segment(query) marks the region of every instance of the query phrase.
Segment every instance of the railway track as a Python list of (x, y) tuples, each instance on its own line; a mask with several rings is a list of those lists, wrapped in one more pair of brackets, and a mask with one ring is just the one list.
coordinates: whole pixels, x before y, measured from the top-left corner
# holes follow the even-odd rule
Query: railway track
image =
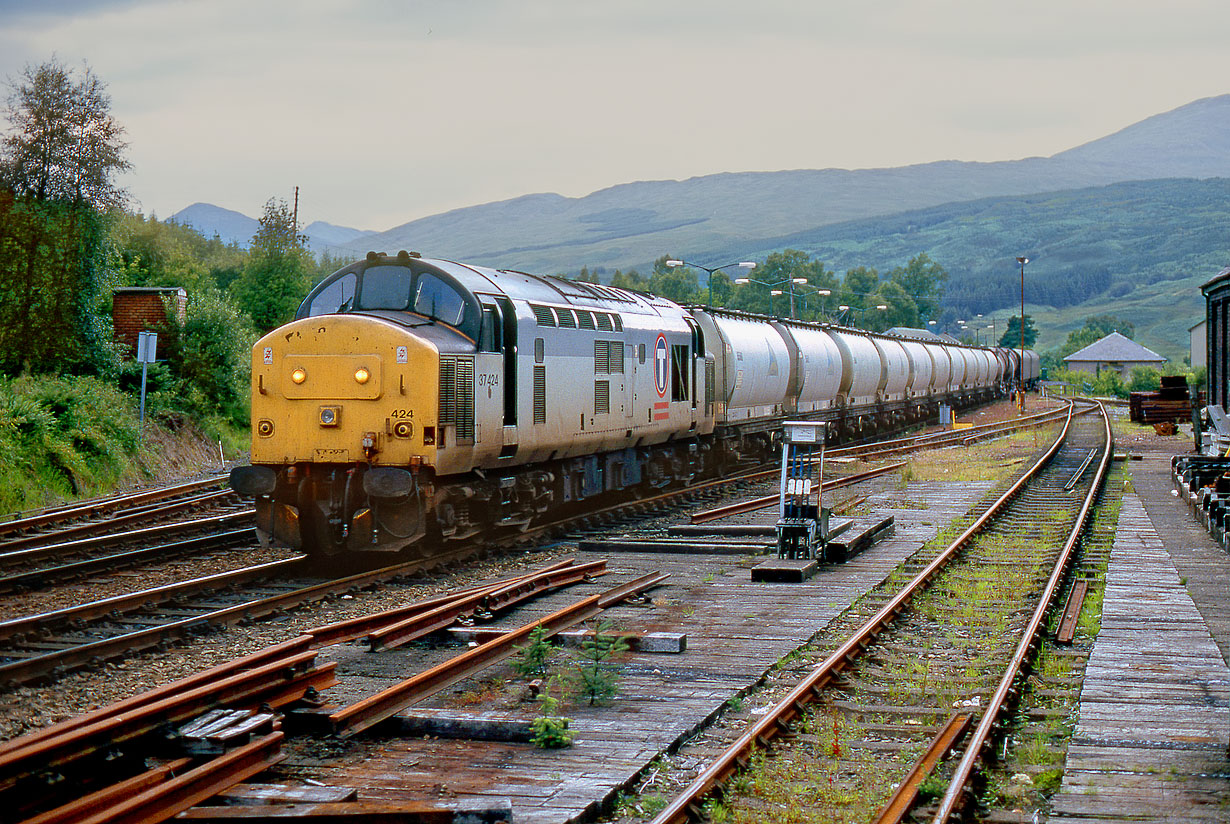
[[(362, 704), (356, 702), (343, 708), (347, 711), (340, 714), (330, 712), (328, 720), (322, 720), (325, 729), (341, 735), (351, 734), (366, 724), (381, 713), (389, 711), (389, 707), (406, 700), (415, 701), (420, 699), (414, 697), (424, 694), (420, 690), (435, 690), (450, 677), (437, 673), (405, 688), (409, 692), (404, 692), (394, 696), (388, 696), (380, 701)], [(630, 516), (636, 518), (645, 515), (672, 511), (682, 497), (703, 497), (707, 495), (718, 495), (723, 491), (720, 486), (706, 491), (698, 492), (694, 490), (674, 490), (657, 497), (634, 502), (641, 514)], [(348, 638), (368, 638), (373, 639), (386, 637), (383, 631), (379, 632), (373, 631), (371, 627), (359, 627), (345, 631), (329, 640), (322, 632), (318, 643), (331, 643)], [(591, 513), (585, 517), (593, 524), (600, 522), (603, 518), (622, 519), (630, 517), (625, 506), (611, 508), (607, 513)], [(407, 622), (414, 624), (418, 622), (415, 627), (411, 627), (411, 633), (421, 631), (444, 618), (438, 614), (429, 619), (421, 615), (403, 616)], [(223, 610), (230, 610), (232, 617), (239, 615), (238, 620), (243, 620), (243, 604), (232, 603), (223, 606)], [(390, 569), (373, 571), (373, 579), (391, 575)], [(509, 540), (532, 540), (542, 537), (539, 535), (527, 535)], [(569, 528), (562, 524), (552, 525), (551, 529), (577, 528), (575, 520)], [(578, 607), (573, 616), (584, 614), (590, 607)], [(273, 609), (284, 609), (292, 602), (289, 597), (280, 607), (274, 605)], [(278, 574), (294, 575), (295, 571), (289, 568)], [(362, 586), (365, 582), (354, 581), (349, 586)], [(402, 567), (401, 572), (406, 575), (409, 571), (408, 567)], [(237, 774), (230, 774), (228, 781), (240, 780), (233, 777)], [(182, 616), (190, 622), (197, 616)], [(509, 632), (498, 633), (500, 637), (507, 637)], [(432, 610), (442, 608), (443, 604), (437, 604)], [(184, 690), (191, 692), (192, 687), (185, 685)], [(0, 744), (0, 757), (4, 751), (4, 747)], [(268, 750), (264, 753), (271, 756), (272, 750)], [(492, 652), (497, 657), (503, 653)], [(200, 631), (199, 625), (193, 631)], [(314, 671), (320, 671), (318, 665)], [(854, 497), (851, 502), (858, 501)], [(337, 714), (336, 719), (331, 716)], [(265, 761), (259, 763), (271, 763)]]
[[(337, 683), (334, 664), (318, 664), (315, 649), (362, 637), (380, 637), (382, 647), (400, 644), (451, 624), (463, 616), (506, 611), (527, 600), (605, 573), (605, 562), (578, 565), (565, 561), (484, 586), (475, 586), (353, 621), (323, 626), (298, 637), (133, 698), (0, 744), (0, 802), (42, 824), (80, 821), (161, 821), (283, 760), (284, 733), (275, 710), (300, 701), (317, 707), (316, 693)], [(401, 708), (436, 693), (514, 654), (518, 644), (540, 628), (553, 635), (662, 583), (668, 575), (650, 574), (581, 598), (547, 616), (470, 647), (439, 664), (344, 706), (297, 713), (294, 732), (303, 732), (305, 723), (346, 739), (387, 720)], [(448, 807), (420, 804), (413, 808), (385, 808), (374, 820), (455, 820)], [(346, 814), (374, 814), (372, 806), (353, 805)], [(150, 768), (145, 759), (155, 753), (160, 763)], [(72, 789), (57, 786), (67, 780)]]
[[(968, 796), (969, 782), (1000, 724), (1064, 582), (1112, 452), (1109, 424), (1103, 412), (1100, 420), (1072, 419), (1046, 455), (954, 540), (913, 563), (888, 591), (865, 600), (863, 621), (784, 697), (734, 742), (654, 819), (654, 824), (695, 821), (709, 802), (754, 813), (766, 802), (762, 789), (778, 780), (812, 810), (843, 817), (873, 801), (884, 806), (879, 821), (899, 821), (917, 802), (920, 783), (938, 770), (946, 787), (935, 806), (924, 812), (936, 822), (945, 822)], [(917, 767), (907, 774), (902, 761), (902, 754), (918, 755)], [(959, 746), (960, 760), (943, 762), (944, 754)], [(775, 741), (795, 741), (765, 754), (763, 749)], [(741, 772), (759, 751), (754, 775)], [(708, 801), (718, 790), (724, 793), (721, 802)], [(1087, 461), (1091, 449), (1097, 449), (1098, 461)], [(901, 787), (895, 796), (888, 793), (893, 782)]]
[(184, 502), (220, 491), (225, 494), (226, 477), (215, 477), (72, 503), (36, 511), (16, 513), (7, 520), (0, 521), (0, 535), (4, 540), (0, 545), (0, 550), (27, 545), (45, 540), (47, 535), (72, 529), (71, 524), (101, 526), (108, 521), (118, 525), (144, 517), (164, 506), (176, 501)]
[[(0, 684), (10, 686), (59, 678), (65, 673), (151, 649), (164, 648), (217, 627), (260, 618), (381, 581), (407, 576), (473, 555), (480, 548), (466, 544), (433, 555), (338, 578), (307, 576), (303, 557), (235, 570), (0, 622)], [(32, 587), (145, 564), (188, 553), (198, 553), (252, 541), (255, 533), (247, 525), (253, 512), (245, 507), (229, 514), (18, 549), (0, 555), (0, 570), (55, 559), (189, 533), (189, 538), (0, 575), (0, 591)], [(738, 474), (575, 515), (501, 538), (497, 545), (505, 548), (530, 543), (564, 532), (664, 513), (681, 500), (700, 500), (730, 493), (731, 486), (775, 476), (777, 469), (754, 468)], [(853, 455), (859, 450), (905, 452), (953, 442), (953, 432), (941, 432), (846, 448), (843, 454)], [(991, 424), (959, 432), (960, 438), (989, 437), (1051, 421), (1055, 413), (1043, 413), (1006, 424)], [(833, 486), (844, 486), (896, 469), (897, 463), (836, 479)], [(198, 484), (176, 486), (177, 508), (201, 500)], [(142, 498), (128, 512), (144, 515), (158, 509)], [(74, 535), (91, 531), (93, 523), (69, 527)], [(732, 505), (747, 510), (748, 503)], [(97, 505), (82, 508), (94, 512)]]

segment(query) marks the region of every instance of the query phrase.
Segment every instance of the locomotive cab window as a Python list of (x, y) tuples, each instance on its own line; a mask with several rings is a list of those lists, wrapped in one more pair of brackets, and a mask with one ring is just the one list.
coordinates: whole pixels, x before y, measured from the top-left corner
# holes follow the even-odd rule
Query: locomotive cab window
[(357, 282), (357, 274), (349, 273), (323, 286), (318, 293), (311, 297), (306, 316), (315, 316), (347, 311), (352, 308)]
[(414, 311), (453, 326), (461, 326), (464, 318), (465, 303), (454, 287), (432, 273), (423, 273), (419, 278), (415, 289)]
[(479, 351), (497, 353), (502, 351), (499, 321), (497, 311), (494, 307), (484, 306), (482, 310), (482, 319), (478, 345)]
[(362, 286), (359, 297), (358, 308), (364, 310), (380, 310), (403, 311), (409, 307), (409, 298), (413, 274), (410, 269), (399, 266), (371, 266), (364, 271)]

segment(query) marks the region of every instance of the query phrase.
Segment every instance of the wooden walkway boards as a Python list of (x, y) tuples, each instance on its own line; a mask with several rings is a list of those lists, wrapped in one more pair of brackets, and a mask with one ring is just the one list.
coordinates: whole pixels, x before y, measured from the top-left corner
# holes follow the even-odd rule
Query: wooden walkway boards
[(1230, 762), (1226, 759), (1230, 738), (1230, 672), (1137, 494), (1126, 494), (1110, 561), (1100, 632), (1093, 647), (1080, 700), (1080, 719), (1068, 751), (1062, 787), (1052, 800), (1050, 822), (1147, 821), (1167, 822), (1230, 821)]

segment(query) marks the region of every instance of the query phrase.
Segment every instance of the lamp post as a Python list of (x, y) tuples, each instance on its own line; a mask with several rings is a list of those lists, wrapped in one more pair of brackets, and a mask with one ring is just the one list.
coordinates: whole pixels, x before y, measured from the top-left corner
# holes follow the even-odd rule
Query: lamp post
[[(777, 288), (789, 284), (790, 306), (790, 317), (795, 318), (794, 288), (795, 284), (807, 284), (807, 278), (787, 278), (779, 281), (769, 282), (744, 277), (734, 279), (736, 284), (743, 285), (754, 283), (768, 287), (770, 291), (770, 297), (786, 293)], [(770, 312), (772, 315), (772, 299), (770, 305)]]
[(1023, 412), (1025, 407), (1024, 394), (1024, 383), (1023, 372), (1025, 341), (1024, 324), (1025, 320), (1024, 301), (1024, 268), (1029, 261), (1029, 257), (1019, 256), (1016, 259), (1020, 266), (1021, 311), (1020, 316), (1020, 344), (1018, 374), (1019, 408)]
[(679, 259), (669, 259), (664, 264), (669, 268), (674, 268), (680, 266), (688, 266), (706, 271), (707, 275), (708, 298), (706, 306), (712, 308), (712, 278), (713, 274), (722, 269), (733, 267), (737, 267), (747, 269), (755, 269), (756, 263), (752, 261), (733, 262), (712, 268), (698, 265)]

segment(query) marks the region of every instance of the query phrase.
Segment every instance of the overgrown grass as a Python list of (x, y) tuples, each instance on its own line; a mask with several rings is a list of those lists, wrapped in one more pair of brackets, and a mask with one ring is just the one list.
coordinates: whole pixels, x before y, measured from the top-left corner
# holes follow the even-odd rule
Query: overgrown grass
[(1019, 431), (1008, 436), (979, 444), (974, 448), (962, 447), (925, 451), (911, 456), (909, 464), (909, 479), (915, 481), (971, 482), (1003, 479), (1006, 470), (1010, 470), (1053, 441), (1057, 433), (1057, 426), (1045, 426)]
[(123, 475), (136, 471), (139, 438), (137, 412), (129, 397), (114, 387), (95, 378), (23, 377), (0, 380), (0, 511), (11, 512), (44, 505), (52, 501), (92, 495), (110, 489)]

